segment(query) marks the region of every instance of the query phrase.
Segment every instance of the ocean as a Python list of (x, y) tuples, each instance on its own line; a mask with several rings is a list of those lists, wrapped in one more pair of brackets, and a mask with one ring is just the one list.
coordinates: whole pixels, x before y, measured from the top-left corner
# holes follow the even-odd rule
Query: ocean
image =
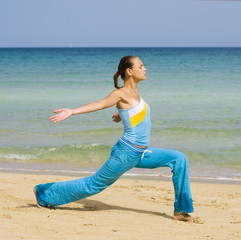
[[(189, 172), (190, 178), (205, 179), (213, 179), (241, 181), (241, 48), (0, 48), (0, 171), (34, 171), (81, 174), (86, 173), (92, 174), (108, 159), (111, 148), (122, 134), (123, 130), (122, 123), (114, 123), (111, 119), (112, 115), (117, 111), (115, 107), (92, 113), (74, 116), (62, 122), (53, 124), (49, 119), (52, 115), (53, 110), (61, 108), (75, 108), (85, 104), (105, 97), (114, 89), (112, 76), (116, 72), (120, 58), (126, 55), (136, 55), (142, 60), (147, 70), (147, 79), (138, 85), (138, 89), (141, 96), (151, 107), (152, 128), (150, 146), (155, 147), (175, 149), (184, 152), (189, 160)], [(170, 168), (149, 169), (134, 169), (126, 173), (130, 175), (144, 176), (152, 176), (157, 179), (172, 176)]]

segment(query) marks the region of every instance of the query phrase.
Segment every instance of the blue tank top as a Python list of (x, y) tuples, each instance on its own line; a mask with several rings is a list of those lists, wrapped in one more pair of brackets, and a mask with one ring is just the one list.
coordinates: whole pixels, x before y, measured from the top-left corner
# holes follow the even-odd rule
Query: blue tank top
[(124, 126), (124, 130), (123, 137), (132, 143), (141, 146), (147, 146), (149, 145), (149, 141), (151, 125), (150, 112), (150, 108), (146, 102), (141, 98), (140, 97), (140, 102), (134, 107), (128, 110), (122, 109), (117, 108), (120, 116), (122, 120)]

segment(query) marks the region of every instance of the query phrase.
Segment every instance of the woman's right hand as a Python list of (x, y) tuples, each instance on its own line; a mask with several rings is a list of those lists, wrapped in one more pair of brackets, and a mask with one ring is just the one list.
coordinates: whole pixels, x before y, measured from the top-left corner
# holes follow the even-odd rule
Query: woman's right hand
[(54, 123), (64, 120), (71, 116), (73, 113), (74, 112), (70, 109), (59, 109), (52, 112), (56, 113), (60, 113), (51, 117), (50, 116), (50, 120)]

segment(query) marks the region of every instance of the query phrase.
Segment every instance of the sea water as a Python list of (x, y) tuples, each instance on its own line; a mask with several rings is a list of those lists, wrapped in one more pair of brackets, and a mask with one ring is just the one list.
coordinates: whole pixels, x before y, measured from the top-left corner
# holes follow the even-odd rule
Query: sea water
[[(89, 102), (98, 100), (105, 97), (113, 90), (113, 75), (116, 71), (120, 58), (126, 55), (136, 55), (142, 60), (147, 70), (147, 79), (138, 85), (138, 89), (141, 96), (151, 107), (152, 128), (150, 146), (155, 147), (175, 149), (184, 152), (189, 159), (190, 177), (197, 178), (212, 178), (241, 180), (241, 52), (241, 48), (0, 48), (0, 169), (57, 171), (94, 172), (108, 159), (111, 149), (123, 132), (122, 123), (113, 123), (111, 117), (117, 111), (115, 106), (101, 111), (74, 116), (62, 122), (53, 124), (49, 119), (53, 110), (61, 108), (76, 108)], [(138, 174), (158, 176), (172, 176), (169, 168), (152, 169), (133, 169), (127, 174)]]

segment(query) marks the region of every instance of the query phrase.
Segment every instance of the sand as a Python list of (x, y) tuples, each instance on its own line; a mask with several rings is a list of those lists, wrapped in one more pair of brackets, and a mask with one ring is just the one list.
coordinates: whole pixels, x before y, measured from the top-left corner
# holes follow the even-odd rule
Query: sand
[(80, 239), (95, 239), (102, 240), (129, 239), (133, 240), (138, 239), (160, 239), (164, 240), (180, 239), (189, 240), (202, 239), (212, 240), (210, 239), (224, 240), (241, 239), (241, 185), (236, 185), (191, 183), (195, 211), (192, 215), (195, 219), (194, 223), (181, 222), (172, 220), (174, 195), (173, 187), (171, 181), (161, 181), (129, 179), (120, 179), (114, 184), (102, 192), (89, 198), (65, 205), (63, 205), (51, 210), (47, 209), (39, 209), (36, 207), (35, 200), (32, 190), (33, 186), (40, 183), (69, 180), (77, 177), (45, 175), (37, 175), (13, 173), (0, 173), (0, 209), (0, 240), (38, 239), (65, 240)]

